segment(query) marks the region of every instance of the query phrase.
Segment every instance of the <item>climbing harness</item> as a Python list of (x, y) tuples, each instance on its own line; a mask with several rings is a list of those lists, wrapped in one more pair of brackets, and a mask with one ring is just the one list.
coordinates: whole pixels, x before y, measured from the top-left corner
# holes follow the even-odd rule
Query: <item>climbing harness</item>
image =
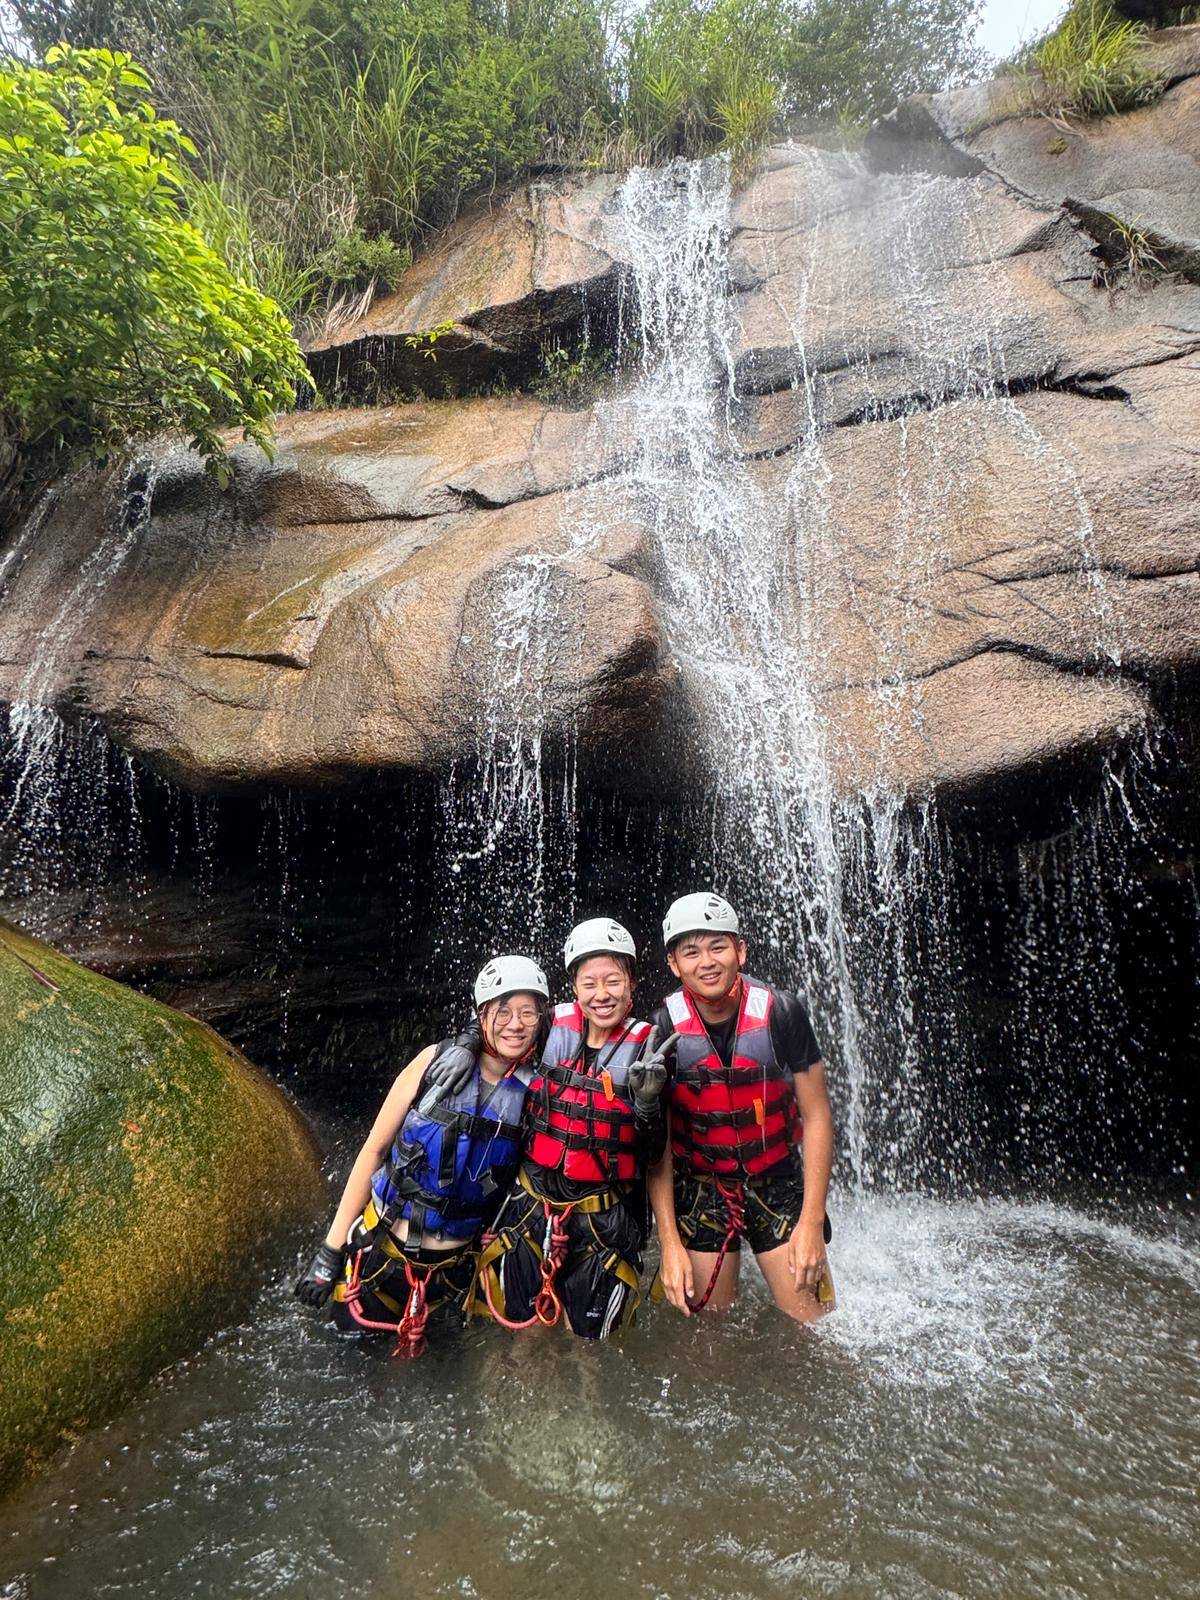
[(545, 1225), (540, 1262), (541, 1286), (534, 1300), (532, 1316), (522, 1321), (509, 1320), (497, 1307), (492, 1291), (490, 1271), (482, 1272), (484, 1295), (490, 1315), (498, 1324), (511, 1331), (519, 1331), (538, 1323), (548, 1328), (556, 1326), (563, 1315), (563, 1305), (556, 1288), (557, 1275), (565, 1261), (569, 1246), (567, 1222), (574, 1208), (573, 1203), (560, 1207), (543, 1199)]
[(374, 1279), (361, 1280), (361, 1268), (364, 1251), (360, 1248), (353, 1258), (344, 1292), (343, 1301), (356, 1324), (364, 1330), (395, 1333), (397, 1342), (392, 1352), (393, 1357), (412, 1359), (422, 1354), (426, 1346), (426, 1327), (430, 1311), (428, 1300), (430, 1278), (437, 1269), (437, 1263), (421, 1267), (409, 1260), (404, 1260), (403, 1265), (409, 1291), (402, 1314), (396, 1322), (369, 1319), (360, 1305), (362, 1292)]
[[(569, 1202), (552, 1200), (538, 1192), (524, 1168), (519, 1174), (519, 1183), (533, 1203), (517, 1223), (484, 1236), (468, 1310), (473, 1309), (477, 1287), (481, 1286), (488, 1314), (501, 1326), (515, 1332), (538, 1324), (554, 1328), (565, 1314), (557, 1280), (572, 1245), (568, 1225), (572, 1216), (591, 1217), (611, 1211), (622, 1202), (620, 1194), (610, 1187)], [(500, 1264), (506, 1255), (524, 1241), (538, 1257), (540, 1280), (531, 1315), (525, 1320), (511, 1319), (498, 1300)], [(599, 1254), (604, 1251), (603, 1265), (626, 1285), (637, 1297), (637, 1271), (597, 1238), (596, 1244), (586, 1243), (583, 1250)], [(530, 1223), (536, 1214), (541, 1232), (540, 1242)]]
[(724, 1262), (731, 1246), (741, 1233), (745, 1225), (745, 1195), (741, 1183), (728, 1183), (718, 1178), (713, 1181), (724, 1202), (727, 1225), (726, 1234), (718, 1252), (708, 1284), (699, 1300), (688, 1302), (693, 1311), (703, 1310), (708, 1303), (715, 1289)]

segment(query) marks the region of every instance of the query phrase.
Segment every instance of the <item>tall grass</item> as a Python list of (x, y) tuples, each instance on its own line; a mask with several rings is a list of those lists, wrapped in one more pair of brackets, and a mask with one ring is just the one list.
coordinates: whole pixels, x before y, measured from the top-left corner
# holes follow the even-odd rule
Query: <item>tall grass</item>
[(59, 37), (131, 50), (150, 70), (160, 108), (186, 128), (200, 152), (188, 198), (193, 217), (221, 252), (299, 320), (366, 298), (398, 277), (422, 234), (452, 219), (464, 202), (544, 163), (600, 165), (726, 150), (744, 164), (773, 133), (839, 117), (861, 123), (902, 93), (945, 86), (976, 62), (969, 40), (976, 0), (610, 0), (11, 0), (29, 41), (42, 47)]
[(1099, 117), (1126, 111), (1155, 99), (1163, 90), (1164, 82), (1147, 47), (1145, 27), (1117, 15), (1107, 0), (1075, 0), (1059, 27), (1031, 51), (1026, 65), (1037, 78), (1026, 76), (1035, 107), (1058, 121)]

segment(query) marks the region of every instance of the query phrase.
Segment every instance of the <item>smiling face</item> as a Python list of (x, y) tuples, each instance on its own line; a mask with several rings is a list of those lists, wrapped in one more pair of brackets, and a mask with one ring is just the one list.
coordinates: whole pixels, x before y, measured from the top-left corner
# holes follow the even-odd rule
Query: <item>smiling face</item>
[(632, 1007), (634, 983), (629, 967), (617, 958), (609, 955), (589, 956), (578, 964), (573, 973), (574, 994), (588, 1022), (588, 1043), (593, 1045), (604, 1041), (627, 1017)]
[(672, 971), (695, 998), (709, 1007), (720, 1006), (729, 998), (745, 962), (746, 946), (743, 940), (728, 933), (697, 932), (683, 935), (668, 952), (668, 962)]
[(524, 1060), (534, 1048), (542, 1018), (542, 1006), (538, 996), (530, 992), (518, 992), (487, 1003), (481, 1011), (481, 1023), (486, 1050), (510, 1066)]

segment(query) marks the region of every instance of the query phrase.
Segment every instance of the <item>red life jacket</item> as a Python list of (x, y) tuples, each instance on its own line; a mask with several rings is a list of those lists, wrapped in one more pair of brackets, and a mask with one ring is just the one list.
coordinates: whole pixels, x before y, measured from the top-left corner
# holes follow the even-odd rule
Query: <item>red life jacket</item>
[(757, 978), (741, 978), (741, 1002), (730, 1068), (724, 1065), (686, 988), (668, 995), (666, 1003), (673, 1027), (680, 1034), (670, 1091), (672, 1149), (676, 1168), (689, 1173), (740, 1179), (757, 1175), (787, 1158), (802, 1134), (791, 1075), (776, 1062), (770, 1029), (774, 992)]
[(628, 1182), (636, 1176), (635, 1131), (632, 1099), (627, 1084), (629, 1066), (637, 1059), (650, 1032), (650, 1024), (629, 1018), (613, 1039), (600, 1048), (593, 1070), (586, 1071), (584, 1053), (586, 1023), (578, 1003), (557, 1005), (540, 1072), (531, 1080), (526, 1105), (527, 1136), (526, 1153), (531, 1161), (546, 1168), (560, 1168), (565, 1178), (584, 1183)]

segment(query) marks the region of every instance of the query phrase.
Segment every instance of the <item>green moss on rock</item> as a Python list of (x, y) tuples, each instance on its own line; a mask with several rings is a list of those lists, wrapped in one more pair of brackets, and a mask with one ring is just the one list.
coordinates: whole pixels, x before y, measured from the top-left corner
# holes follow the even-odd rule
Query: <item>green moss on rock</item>
[(325, 1198), (317, 1151), (308, 1128), (279, 1090), (230, 1045), (201, 1023), (106, 979), (0, 922), (0, 1485), (36, 1467), (66, 1436), (107, 1416), (138, 1382), (196, 1345), (226, 1314), (243, 1268), (274, 1235), (315, 1215)]

